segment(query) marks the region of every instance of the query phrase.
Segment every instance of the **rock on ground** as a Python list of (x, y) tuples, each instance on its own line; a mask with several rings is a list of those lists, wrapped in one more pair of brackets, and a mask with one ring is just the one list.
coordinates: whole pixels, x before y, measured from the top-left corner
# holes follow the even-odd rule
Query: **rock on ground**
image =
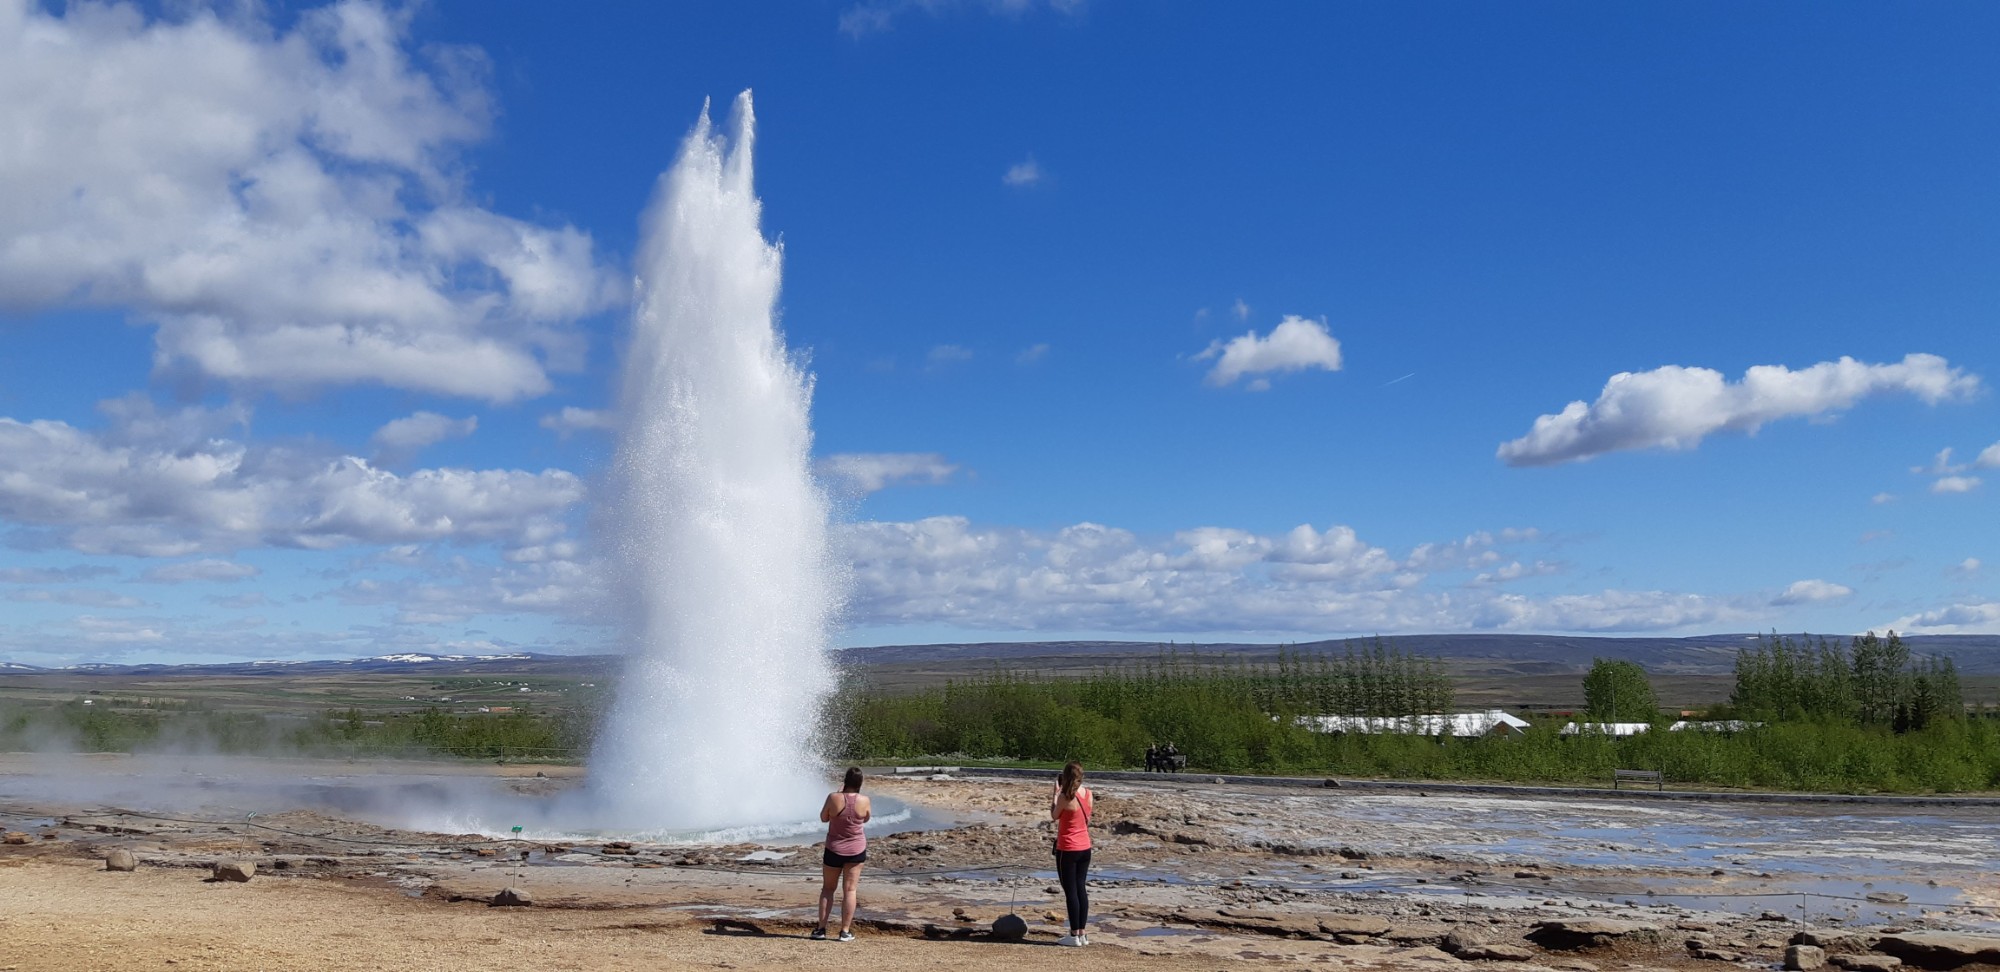
[(1533, 950), (1524, 946), (1502, 943), (1493, 943), (1467, 946), (1455, 953), (1458, 959), (1470, 961), (1505, 961), (1524, 962), (1533, 959), (1535, 955)]
[(1604, 946), (1620, 939), (1637, 936), (1658, 937), (1659, 929), (1641, 923), (1604, 919), (1567, 919), (1538, 922), (1527, 936), (1530, 940), (1550, 950), (1565, 951)]
[(237, 861), (223, 861), (217, 863), (214, 868), (213, 877), (218, 880), (242, 883), (250, 881), (257, 871), (255, 862)]
[(2000, 964), (2000, 938), (1943, 932), (1911, 932), (1885, 936), (1876, 943), (1876, 950), (1898, 957), (1904, 962), (1924, 969), (1947, 970), (1974, 963), (1985, 964)]
[(526, 907), (532, 905), (532, 897), (525, 891), (510, 886), (494, 894), (489, 903), (494, 907)]
[(1902, 966), (1902, 961), (1894, 956), (1871, 954), (1836, 954), (1829, 957), (1830, 964), (1850, 972), (1893, 972)]
[(105, 870), (117, 872), (128, 872), (135, 871), (137, 862), (135, 856), (130, 850), (119, 848), (108, 852), (105, 859), (106, 863)]
[(1453, 930), (1445, 936), (1440, 946), (1443, 951), (1456, 955), (1491, 942), (1494, 937), (1490, 929), (1477, 927), (1462, 927)]
[(1317, 918), (1316, 924), (1320, 932), (1329, 935), (1359, 935), (1373, 937), (1384, 935), (1391, 931), (1389, 922), (1378, 917), (1365, 915), (1330, 915)]
[(1818, 946), (1801, 944), (1788, 946), (1784, 954), (1784, 968), (1790, 972), (1812, 972), (1826, 966), (1826, 952)]

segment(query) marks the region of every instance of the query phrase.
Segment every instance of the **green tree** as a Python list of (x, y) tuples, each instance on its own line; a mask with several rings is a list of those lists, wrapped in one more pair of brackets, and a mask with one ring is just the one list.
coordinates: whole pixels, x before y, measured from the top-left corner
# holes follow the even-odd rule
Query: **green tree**
[(1583, 682), (1587, 716), (1596, 721), (1651, 722), (1658, 716), (1658, 701), (1645, 670), (1635, 662), (1598, 658), (1585, 676)]

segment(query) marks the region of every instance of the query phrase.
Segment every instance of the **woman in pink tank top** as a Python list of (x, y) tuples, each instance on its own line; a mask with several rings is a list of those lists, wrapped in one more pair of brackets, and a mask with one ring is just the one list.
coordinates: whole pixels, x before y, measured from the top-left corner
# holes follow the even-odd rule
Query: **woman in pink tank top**
[(836, 888), (843, 889), (842, 926), (836, 940), (846, 942), (854, 940), (851, 930), (857, 903), (857, 880), (866, 856), (866, 838), (864, 826), (871, 816), (870, 798), (861, 794), (862, 772), (857, 766), (846, 769), (842, 790), (829, 794), (820, 811), (820, 819), (829, 824), (823, 857), (823, 886), (820, 894), (818, 925), (809, 937), (815, 940), (827, 939), (827, 924)]
[(1065, 766), (1051, 795), (1051, 818), (1054, 822), (1056, 835), (1054, 849), (1059, 880), (1067, 902), (1069, 933), (1058, 942), (1062, 945), (1075, 946), (1087, 945), (1088, 901), (1086, 883), (1092, 845), (1089, 830), (1089, 821), (1094, 808), (1094, 798), (1090, 790), (1083, 786), (1083, 769), (1079, 763), (1072, 761)]

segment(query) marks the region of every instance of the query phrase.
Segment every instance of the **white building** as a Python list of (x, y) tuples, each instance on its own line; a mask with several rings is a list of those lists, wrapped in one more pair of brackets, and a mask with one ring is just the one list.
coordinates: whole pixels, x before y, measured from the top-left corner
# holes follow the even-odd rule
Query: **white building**
[[(1650, 730), (1651, 723), (1582, 723), (1570, 722), (1560, 730), (1560, 735), (1571, 736), (1589, 733), (1625, 737), (1641, 734)], [(1680, 720), (1668, 725), (1668, 731), (1702, 731), (1731, 732), (1742, 731), (1763, 725), (1762, 723), (1737, 720), (1705, 721)]]
[(1450, 736), (1464, 738), (1484, 736), (1519, 736), (1530, 726), (1528, 722), (1498, 709), (1480, 712), (1445, 714), (1422, 714), (1396, 717), (1336, 716), (1307, 717), (1301, 721), (1320, 732), (1377, 734), (1398, 733), (1428, 736)]

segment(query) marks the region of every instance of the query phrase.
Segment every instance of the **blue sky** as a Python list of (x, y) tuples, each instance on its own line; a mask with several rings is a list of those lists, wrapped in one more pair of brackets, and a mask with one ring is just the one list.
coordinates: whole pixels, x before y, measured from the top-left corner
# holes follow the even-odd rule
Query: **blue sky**
[(0, 655), (31, 664), (609, 648), (589, 494), (612, 449), (600, 422), (612, 390), (641, 209), (704, 103), (754, 89), (765, 232), (785, 245), (782, 327), (815, 373), (817, 450), (839, 502), (842, 554), (855, 564), (840, 643), (1091, 637), (1288, 640), (1383, 632), (1999, 631), (2000, 291), (2000, 10), (1977, 4), (1158, 4), (1025, 0), (624, 6), (473, 3), (143, 9), (0, 3), (0, 351)]

